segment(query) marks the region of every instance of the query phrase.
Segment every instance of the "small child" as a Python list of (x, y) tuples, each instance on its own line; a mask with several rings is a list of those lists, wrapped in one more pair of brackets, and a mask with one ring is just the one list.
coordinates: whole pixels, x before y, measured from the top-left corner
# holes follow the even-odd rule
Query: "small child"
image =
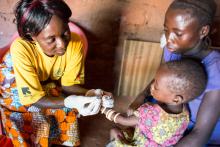
[(106, 108), (102, 108), (101, 112), (105, 114), (108, 119), (124, 126), (131, 126), (135, 127), (135, 131), (133, 136), (129, 138), (128, 134), (116, 128), (112, 129), (110, 133), (111, 142), (106, 146), (110, 147), (133, 146), (140, 146), (138, 147), (148, 146), (153, 147), (162, 146), (162, 147), (175, 145), (180, 139), (187, 128), (189, 121), (189, 112), (186, 105), (189, 101), (198, 96), (203, 92), (206, 86), (207, 80), (206, 73), (201, 63), (197, 62), (192, 59), (182, 59), (178, 61), (172, 61), (162, 64), (158, 70), (151, 86), (151, 94), (156, 101), (155, 103), (148, 102), (139, 107), (132, 116), (123, 116), (122, 114), (118, 113), (111, 109)]

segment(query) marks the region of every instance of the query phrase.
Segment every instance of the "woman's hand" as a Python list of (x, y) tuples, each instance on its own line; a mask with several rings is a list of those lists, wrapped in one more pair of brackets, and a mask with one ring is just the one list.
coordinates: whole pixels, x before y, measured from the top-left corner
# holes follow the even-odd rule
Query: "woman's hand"
[(104, 91), (101, 89), (90, 89), (92, 90), (88, 90), (85, 95), (86, 96), (96, 96), (100, 98), (102, 102), (101, 102), (103, 107), (109, 108), (113, 108), (114, 106), (114, 101), (113, 96), (111, 92)]
[(85, 95), (86, 96), (98, 96), (102, 97), (102, 96), (106, 95), (113, 98), (113, 96), (111, 92), (108, 92), (101, 89), (91, 89), (87, 91)]
[(113, 100), (113, 94), (111, 92), (103, 91), (103, 95), (106, 95), (112, 98)]
[(85, 94), (85, 96), (97, 96), (95, 91), (97, 90), (95, 89), (92, 89), (88, 90)]
[(78, 110), (79, 114), (84, 115), (82, 116), (94, 115), (98, 113), (101, 107), (101, 99), (100, 99), (97, 97), (96, 96), (92, 97), (79, 96), (73, 95), (72, 95), (68, 96), (68, 97), (64, 99), (64, 103), (65, 107), (70, 108), (76, 108)]

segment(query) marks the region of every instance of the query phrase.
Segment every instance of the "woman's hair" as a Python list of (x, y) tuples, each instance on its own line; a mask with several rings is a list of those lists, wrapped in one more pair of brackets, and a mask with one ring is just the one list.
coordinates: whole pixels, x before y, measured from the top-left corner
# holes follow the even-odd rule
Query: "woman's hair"
[(183, 9), (187, 11), (191, 16), (197, 18), (199, 22), (200, 25), (201, 23), (201, 26), (208, 25), (212, 26), (211, 25), (212, 23), (216, 12), (216, 8), (217, 6), (214, 0), (174, 0), (171, 4), (168, 9)]
[(33, 41), (32, 40), (31, 36), (36, 35), (38, 35), (49, 23), (53, 15), (56, 15), (66, 23), (68, 23), (69, 19), (72, 14), (71, 10), (66, 3), (62, 0), (20, 0), (17, 4), (15, 11), (16, 22), (17, 24), (17, 29), (20, 36), (24, 39), (29, 41)]
[(176, 93), (183, 93), (186, 95), (185, 100), (188, 101), (191, 99), (195, 98), (201, 94), (205, 89), (207, 82), (207, 75), (204, 67), (201, 62), (198, 61), (194, 59), (188, 58), (183, 58), (183, 59), (175, 61), (170, 61), (164, 64), (164, 66), (168, 68), (169, 74), (171, 77), (169, 81), (167, 82), (167, 86), (170, 91)]

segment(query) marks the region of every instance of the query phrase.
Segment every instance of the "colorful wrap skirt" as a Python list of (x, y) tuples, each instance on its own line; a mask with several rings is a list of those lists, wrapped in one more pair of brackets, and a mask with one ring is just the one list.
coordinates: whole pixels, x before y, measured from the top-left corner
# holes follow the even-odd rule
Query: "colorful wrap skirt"
[[(66, 108), (60, 109), (41, 109), (36, 107), (32, 105), (23, 105), (19, 102), (19, 98), (15, 80), (11, 57), (10, 53), (7, 53), (4, 57), (0, 65), (0, 92), (1, 96), (0, 100), (2, 120), (6, 135), (11, 138), (14, 146), (17, 147), (25, 147), (39, 145), (43, 147), (47, 147), (50, 144), (58, 144), (68, 146), (80, 146), (79, 133), (77, 119), (77, 113), (78, 113), (76, 109), (70, 109)], [(58, 96), (61, 92), (57, 86), (53, 83), (50, 83), (46, 85), (45, 84), (44, 88), (47, 94), (53, 96)]]

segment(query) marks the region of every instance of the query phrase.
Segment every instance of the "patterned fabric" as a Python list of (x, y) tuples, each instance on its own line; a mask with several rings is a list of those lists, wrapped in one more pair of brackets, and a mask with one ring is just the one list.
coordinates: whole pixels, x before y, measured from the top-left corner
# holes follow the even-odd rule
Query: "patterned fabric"
[(10, 53), (7, 53), (4, 57), (2, 62), (0, 65), (0, 86), (1, 90), (0, 93), (2, 96), (1, 101), (1, 105), (2, 105), (10, 110), (14, 111), (23, 112), (27, 112), (27, 110), (28, 106), (24, 106), (20, 103), (18, 93), (16, 86), (15, 78), (13, 69), (12, 65), (13, 66)]
[(176, 144), (183, 135), (183, 134), (187, 127), (189, 122), (189, 114), (186, 108), (184, 106), (183, 112), (179, 114), (170, 114), (164, 111), (159, 105), (155, 104), (145, 103), (138, 109), (139, 113), (139, 122), (138, 126), (143, 134), (146, 138), (145, 146), (155, 147), (158, 146), (170, 146)]
[[(77, 116), (77, 110), (64, 108), (65, 109), (48, 109), (44, 110), (31, 105), (25, 105), (25, 106), (20, 103), (17, 89), (13, 70), (12, 66), (11, 57), (8, 52), (3, 59), (3, 61), (0, 65), (0, 85), (1, 90), (0, 92), (2, 96), (0, 100), (2, 108), (1, 111), (3, 124), (6, 132), (6, 135), (11, 138), (15, 147), (29, 147), (33, 146), (37, 144), (43, 146), (41, 147), (46, 147), (50, 144), (63, 144), (73, 146), (78, 146), (80, 145), (78, 129)], [(59, 96), (61, 93), (60, 89), (54, 83), (50, 83), (42, 87), (47, 95), (55, 96)]]
[(183, 135), (183, 134), (186, 129), (189, 122), (189, 114), (186, 108), (184, 106), (183, 112), (179, 114), (170, 114), (166, 112), (158, 105), (157, 104), (145, 103), (145, 104), (138, 108), (139, 116), (139, 122), (137, 126), (135, 128), (135, 132), (133, 138), (129, 138), (128, 135), (125, 134), (126, 139), (131, 143), (129, 145), (125, 144), (119, 140), (115, 140), (110, 143), (109, 147), (131, 147), (135, 146), (140, 147), (146, 146), (145, 147), (169, 147), (176, 144)]
[(132, 135), (125, 131), (123, 131), (123, 133), (126, 139), (126, 143), (119, 140), (114, 140), (107, 144), (106, 147), (143, 147), (144, 144), (146, 139), (145, 140), (145, 136), (140, 132), (139, 128), (136, 127), (135, 130), (134, 135)]
[(37, 144), (43, 147), (48, 147), (49, 144), (60, 144), (60, 145), (68, 143), (72, 146), (79, 146), (80, 144), (78, 129), (78, 125), (76, 115), (76, 111), (72, 110), (50, 109), (47, 110), (46, 113), (36, 112), (29, 112), (23, 113), (11, 111), (3, 107), (1, 110), (3, 121), (3, 123), (7, 136), (12, 139), (14, 147), (19, 147), (26, 146), (30, 147)]

